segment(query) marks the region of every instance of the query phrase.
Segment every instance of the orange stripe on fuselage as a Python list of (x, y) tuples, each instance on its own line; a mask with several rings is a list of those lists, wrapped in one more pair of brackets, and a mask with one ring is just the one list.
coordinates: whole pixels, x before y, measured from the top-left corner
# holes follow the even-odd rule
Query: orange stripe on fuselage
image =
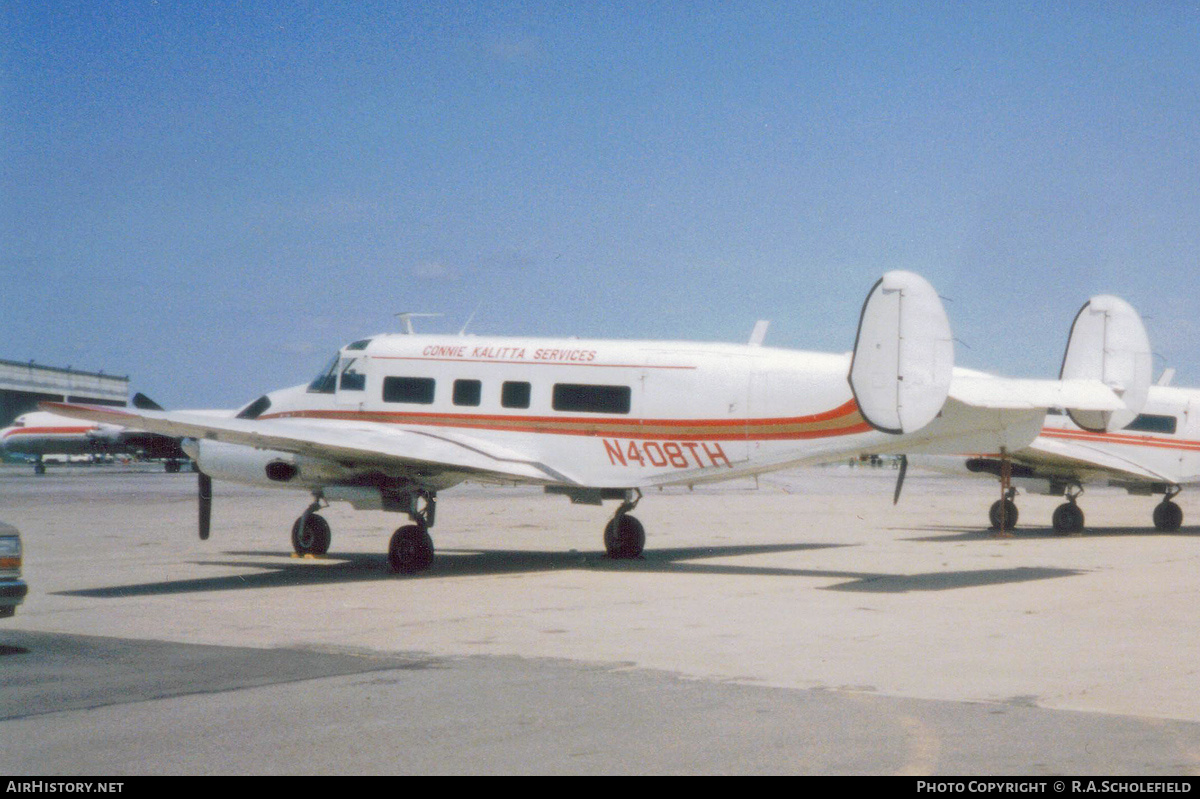
[(1190, 451), (1200, 451), (1200, 441), (1160, 438), (1149, 436), (1124, 433), (1107, 433), (1057, 428), (1043, 428), (1041, 435), (1051, 438), (1133, 446), (1141, 446), (1165, 449), (1174, 449)]
[(810, 416), (750, 419), (636, 419), (606, 417), (565, 417), (405, 412), (379, 412), (340, 410), (318, 411), (311, 410), (265, 414), (261, 418), (295, 418), (326, 419), (488, 430), (504, 432), (668, 440), (792, 440), (841, 436), (870, 431), (871, 427), (862, 417), (853, 399), (838, 408)]

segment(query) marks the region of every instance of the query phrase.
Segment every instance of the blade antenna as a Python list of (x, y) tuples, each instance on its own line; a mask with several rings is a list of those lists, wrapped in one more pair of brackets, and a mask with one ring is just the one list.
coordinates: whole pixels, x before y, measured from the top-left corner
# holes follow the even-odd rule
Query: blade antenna
[(482, 301), (480, 301), (473, 310), (460, 330), (458, 336), (464, 336), (469, 325), (482, 305)]

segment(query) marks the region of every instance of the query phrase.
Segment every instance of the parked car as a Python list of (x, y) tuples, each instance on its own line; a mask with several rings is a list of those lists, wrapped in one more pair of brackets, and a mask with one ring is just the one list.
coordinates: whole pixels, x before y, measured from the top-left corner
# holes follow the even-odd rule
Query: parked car
[(21, 579), (22, 549), (19, 532), (16, 528), (0, 521), (0, 619), (14, 616), (17, 606), (21, 604), (28, 591), (26, 583)]

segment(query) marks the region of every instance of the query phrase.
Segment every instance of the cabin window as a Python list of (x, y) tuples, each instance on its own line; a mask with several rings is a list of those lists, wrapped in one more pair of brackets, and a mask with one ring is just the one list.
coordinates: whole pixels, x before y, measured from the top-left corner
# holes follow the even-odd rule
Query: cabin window
[(335, 355), (329, 363), (309, 385), (307, 391), (310, 393), (327, 393), (331, 394), (335, 392), (337, 372), (339, 361), (339, 356)]
[(435, 382), (433, 378), (410, 377), (385, 377), (383, 383), (383, 400), (387, 402), (419, 404), (432, 404), (434, 400)]
[(501, 401), (502, 406), (506, 408), (526, 408), (530, 407), (531, 387), (529, 382), (521, 382), (509, 381), (502, 384)]
[(461, 406), (479, 406), (481, 403), (481, 381), (475, 380), (460, 379), (454, 381), (453, 388), (453, 404)]
[(1175, 416), (1163, 415), (1141, 414), (1135, 418), (1133, 422), (1126, 426), (1125, 430), (1167, 434), (1175, 434), (1177, 426), (1177, 420)]
[(341, 372), (340, 376), (339, 385), (340, 390), (344, 391), (348, 390), (359, 391), (365, 390), (366, 377), (365, 374), (357, 372), (354, 368), (357, 359), (348, 358), (342, 360)]
[(631, 388), (627, 386), (572, 384), (554, 384), (552, 406), (557, 411), (619, 414), (629, 414), (631, 405)]
[(353, 342), (345, 347), (346, 350), (358, 351), (359, 350), (365, 350), (370, 343), (372, 339), (364, 339)]

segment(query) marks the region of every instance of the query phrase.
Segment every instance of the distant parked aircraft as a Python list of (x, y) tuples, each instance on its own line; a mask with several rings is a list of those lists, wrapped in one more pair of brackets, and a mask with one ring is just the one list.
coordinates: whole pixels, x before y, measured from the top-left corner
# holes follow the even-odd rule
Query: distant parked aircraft
[[(183, 463), (189, 462), (189, 456), (180, 448), (179, 439), (142, 430), (134, 430), (121, 425), (101, 422), (82, 422), (77, 419), (45, 411), (35, 411), (18, 416), (10, 426), (0, 430), (0, 450), (9, 455), (18, 455), (33, 458), (35, 474), (44, 474), (46, 469), (44, 456), (65, 455), (128, 455), (163, 461), (167, 472), (178, 472)], [(162, 411), (161, 407), (140, 393), (133, 398), (135, 408)]]
[[(1154, 507), (1152, 520), (1159, 531), (1176, 531), (1182, 526), (1183, 512), (1173, 500), (1186, 484), (1200, 483), (1200, 390), (1167, 386), (1172, 372), (1167, 372), (1157, 385), (1150, 386), (1142, 411), (1120, 430), (1093, 429), (1072, 411), (1054, 408), (1047, 416), (1042, 430), (1029, 446), (1012, 452), (1009, 470), (1014, 487), (1005, 498), (1006, 529), (1015, 525), (1019, 513), (1013, 499), (1016, 486), (1033, 493), (1064, 496), (1067, 501), (1055, 510), (1051, 521), (1056, 532), (1075, 533), (1084, 528), (1084, 514), (1077, 501), (1087, 483), (1124, 487), (1130, 494), (1145, 495), (1162, 494), (1165, 498)], [(997, 456), (978, 455), (969, 457), (921, 459), (921, 464), (937, 468), (1000, 476), (1003, 465)], [(993, 528), (1000, 528), (1000, 500), (996, 500), (989, 513)]]

